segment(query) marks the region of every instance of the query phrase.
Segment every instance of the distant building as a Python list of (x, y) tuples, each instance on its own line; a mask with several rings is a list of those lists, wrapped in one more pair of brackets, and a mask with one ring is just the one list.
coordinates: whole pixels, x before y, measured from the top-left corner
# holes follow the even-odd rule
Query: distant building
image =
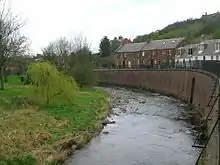
[(217, 39), (213, 40), (207, 40), (200, 43), (199, 44), (187, 45), (183, 47), (178, 48), (175, 59), (175, 65), (178, 67), (193, 67), (193, 66), (196, 62), (197, 61), (201, 61), (216, 60), (220, 60), (220, 39)]
[(116, 50), (117, 56), (116, 63), (116, 67), (129, 68), (136, 68), (140, 66), (140, 57), (142, 54), (142, 49), (146, 44), (146, 42), (142, 42), (140, 43), (132, 43), (124, 44)]
[(164, 65), (172, 67), (175, 63), (175, 57), (176, 51), (178, 47), (183, 46), (184, 42), (184, 38), (171, 38), (171, 39), (153, 40), (151, 41), (142, 49), (144, 58), (142, 62), (143, 65), (146, 64), (151, 67), (156, 66), (162, 67)]
[(174, 66), (175, 62), (175, 58), (176, 50), (178, 47), (183, 45), (184, 38), (171, 38), (173, 39), (153, 40), (149, 42), (133, 43), (129, 43), (121, 45), (116, 51), (118, 55), (116, 61), (116, 65), (117, 67), (130, 68), (138, 68), (142, 66), (145, 67), (161, 66), (165, 64), (166, 63), (167, 65)]

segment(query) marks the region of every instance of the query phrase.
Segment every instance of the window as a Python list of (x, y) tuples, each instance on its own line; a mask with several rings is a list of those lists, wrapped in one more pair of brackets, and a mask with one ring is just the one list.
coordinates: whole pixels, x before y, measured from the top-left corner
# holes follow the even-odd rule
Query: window
[(140, 65), (140, 60), (137, 60), (137, 65)]
[(126, 53), (124, 53), (124, 58), (126, 58)]
[(155, 55), (155, 51), (152, 52), (153, 56)]
[(143, 50), (142, 55), (143, 56), (145, 56), (145, 52)]
[(220, 51), (220, 42), (219, 42), (215, 44), (215, 50), (216, 52)]
[(204, 50), (204, 44), (200, 44), (198, 47), (199, 53), (202, 53)]
[(185, 59), (183, 59), (183, 64), (185, 64)]
[(171, 57), (172, 53), (172, 50), (169, 50), (169, 54)]
[(177, 51), (177, 56), (181, 56), (181, 53), (182, 51), (180, 47)]
[(128, 61), (128, 66), (130, 69), (131, 65), (131, 61)]
[(192, 62), (190, 58), (189, 60), (189, 67), (193, 66), (192, 65)]
[(142, 64), (145, 64), (145, 60), (142, 60)]
[(203, 60), (206, 60), (205, 56), (203, 56)]
[(188, 49), (188, 55), (192, 55), (193, 54), (193, 50), (191, 49), (192, 48)]
[(162, 51), (162, 55), (167, 55), (167, 52), (166, 51)]
[(211, 56), (211, 60), (213, 60), (213, 56)]
[(195, 57), (195, 60), (198, 60), (198, 57)]
[(158, 63), (160, 66), (161, 62), (160, 59), (158, 59)]
[(116, 60), (116, 66), (120, 65), (119, 64), (118, 60), (117, 62)]
[(186, 65), (186, 62), (184, 58), (183, 60), (183, 65), (184, 69)]
[(160, 53), (160, 51), (158, 49), (156, 52), (155, 50), (155, 55), (161, 54)]

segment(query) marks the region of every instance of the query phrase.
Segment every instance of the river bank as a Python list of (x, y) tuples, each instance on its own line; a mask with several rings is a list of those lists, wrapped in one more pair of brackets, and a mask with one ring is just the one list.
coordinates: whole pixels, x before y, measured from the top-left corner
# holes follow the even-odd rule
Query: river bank
[(95, 136), (101, 131), (103, 127), (101, 121), (106, 118), (109, 112), (109, 105), (110, 97), (104, 90), (95, 88), (85, 89), (78, 91), (73, 103), (70, 103), (61, 98), (54, 98), (49, 105), (38, 105), (27, 100), (26, 97), (28, 93), (29, 87), (21, 84), (18, 77), (9, 77), (8, 82), (4, 91), (0, 91), (0, 164), (8, 164), (12, 165), (17, 164), (22, 165), (49, 164), (61, 163), (71, 155), (72, 155), (74, 151), (82, 148)]
[(172, 164), (185, 165), (193, 165), (197, 158), (200, 150), (192, 147), (192, 145), (196, 137), (197, 132), (193, 128), (193, 126), (188, 118), (188, 106), (180, 101), (173, 98), (151, 93), (145, 91), (143, 92), (132, 90), (128, 90), (124, 88), (105, 88), (108, 93), (110, 93), (113, 99), (113, 115), (109, 116), (110, 120), (115, 121), (115, 124), (110, 124), (105, 127), (101, 134), (93, 139), (86, 147), (81, 150), (76, 152), (71, 158), (65, 162), (65, 165), (83, 165), (87, 164), (96, 165), (156, 165), (161, 164), (168, 165)]

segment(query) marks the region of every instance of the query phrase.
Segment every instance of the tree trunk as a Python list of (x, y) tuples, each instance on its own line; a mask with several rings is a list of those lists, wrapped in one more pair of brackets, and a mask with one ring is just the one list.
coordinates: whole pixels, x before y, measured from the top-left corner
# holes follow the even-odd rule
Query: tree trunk
[(4, 67), (2, 65), (0, 68), (0, 89), (3, 90), (4, 90)]

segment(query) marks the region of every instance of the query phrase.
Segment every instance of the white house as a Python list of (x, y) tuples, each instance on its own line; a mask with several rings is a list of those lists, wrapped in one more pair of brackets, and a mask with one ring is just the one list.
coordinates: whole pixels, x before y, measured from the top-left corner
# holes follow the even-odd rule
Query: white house
[(177, 51), (175, 58), (175, 63), (176, 67), (191, 67), (196, 61), (213, 60), (220, 60), (220, 40), (218, 39), (214, 40), (207, 40), (202, 42), (198, 44), (187, 45), (183, 47), (178, 48)]

